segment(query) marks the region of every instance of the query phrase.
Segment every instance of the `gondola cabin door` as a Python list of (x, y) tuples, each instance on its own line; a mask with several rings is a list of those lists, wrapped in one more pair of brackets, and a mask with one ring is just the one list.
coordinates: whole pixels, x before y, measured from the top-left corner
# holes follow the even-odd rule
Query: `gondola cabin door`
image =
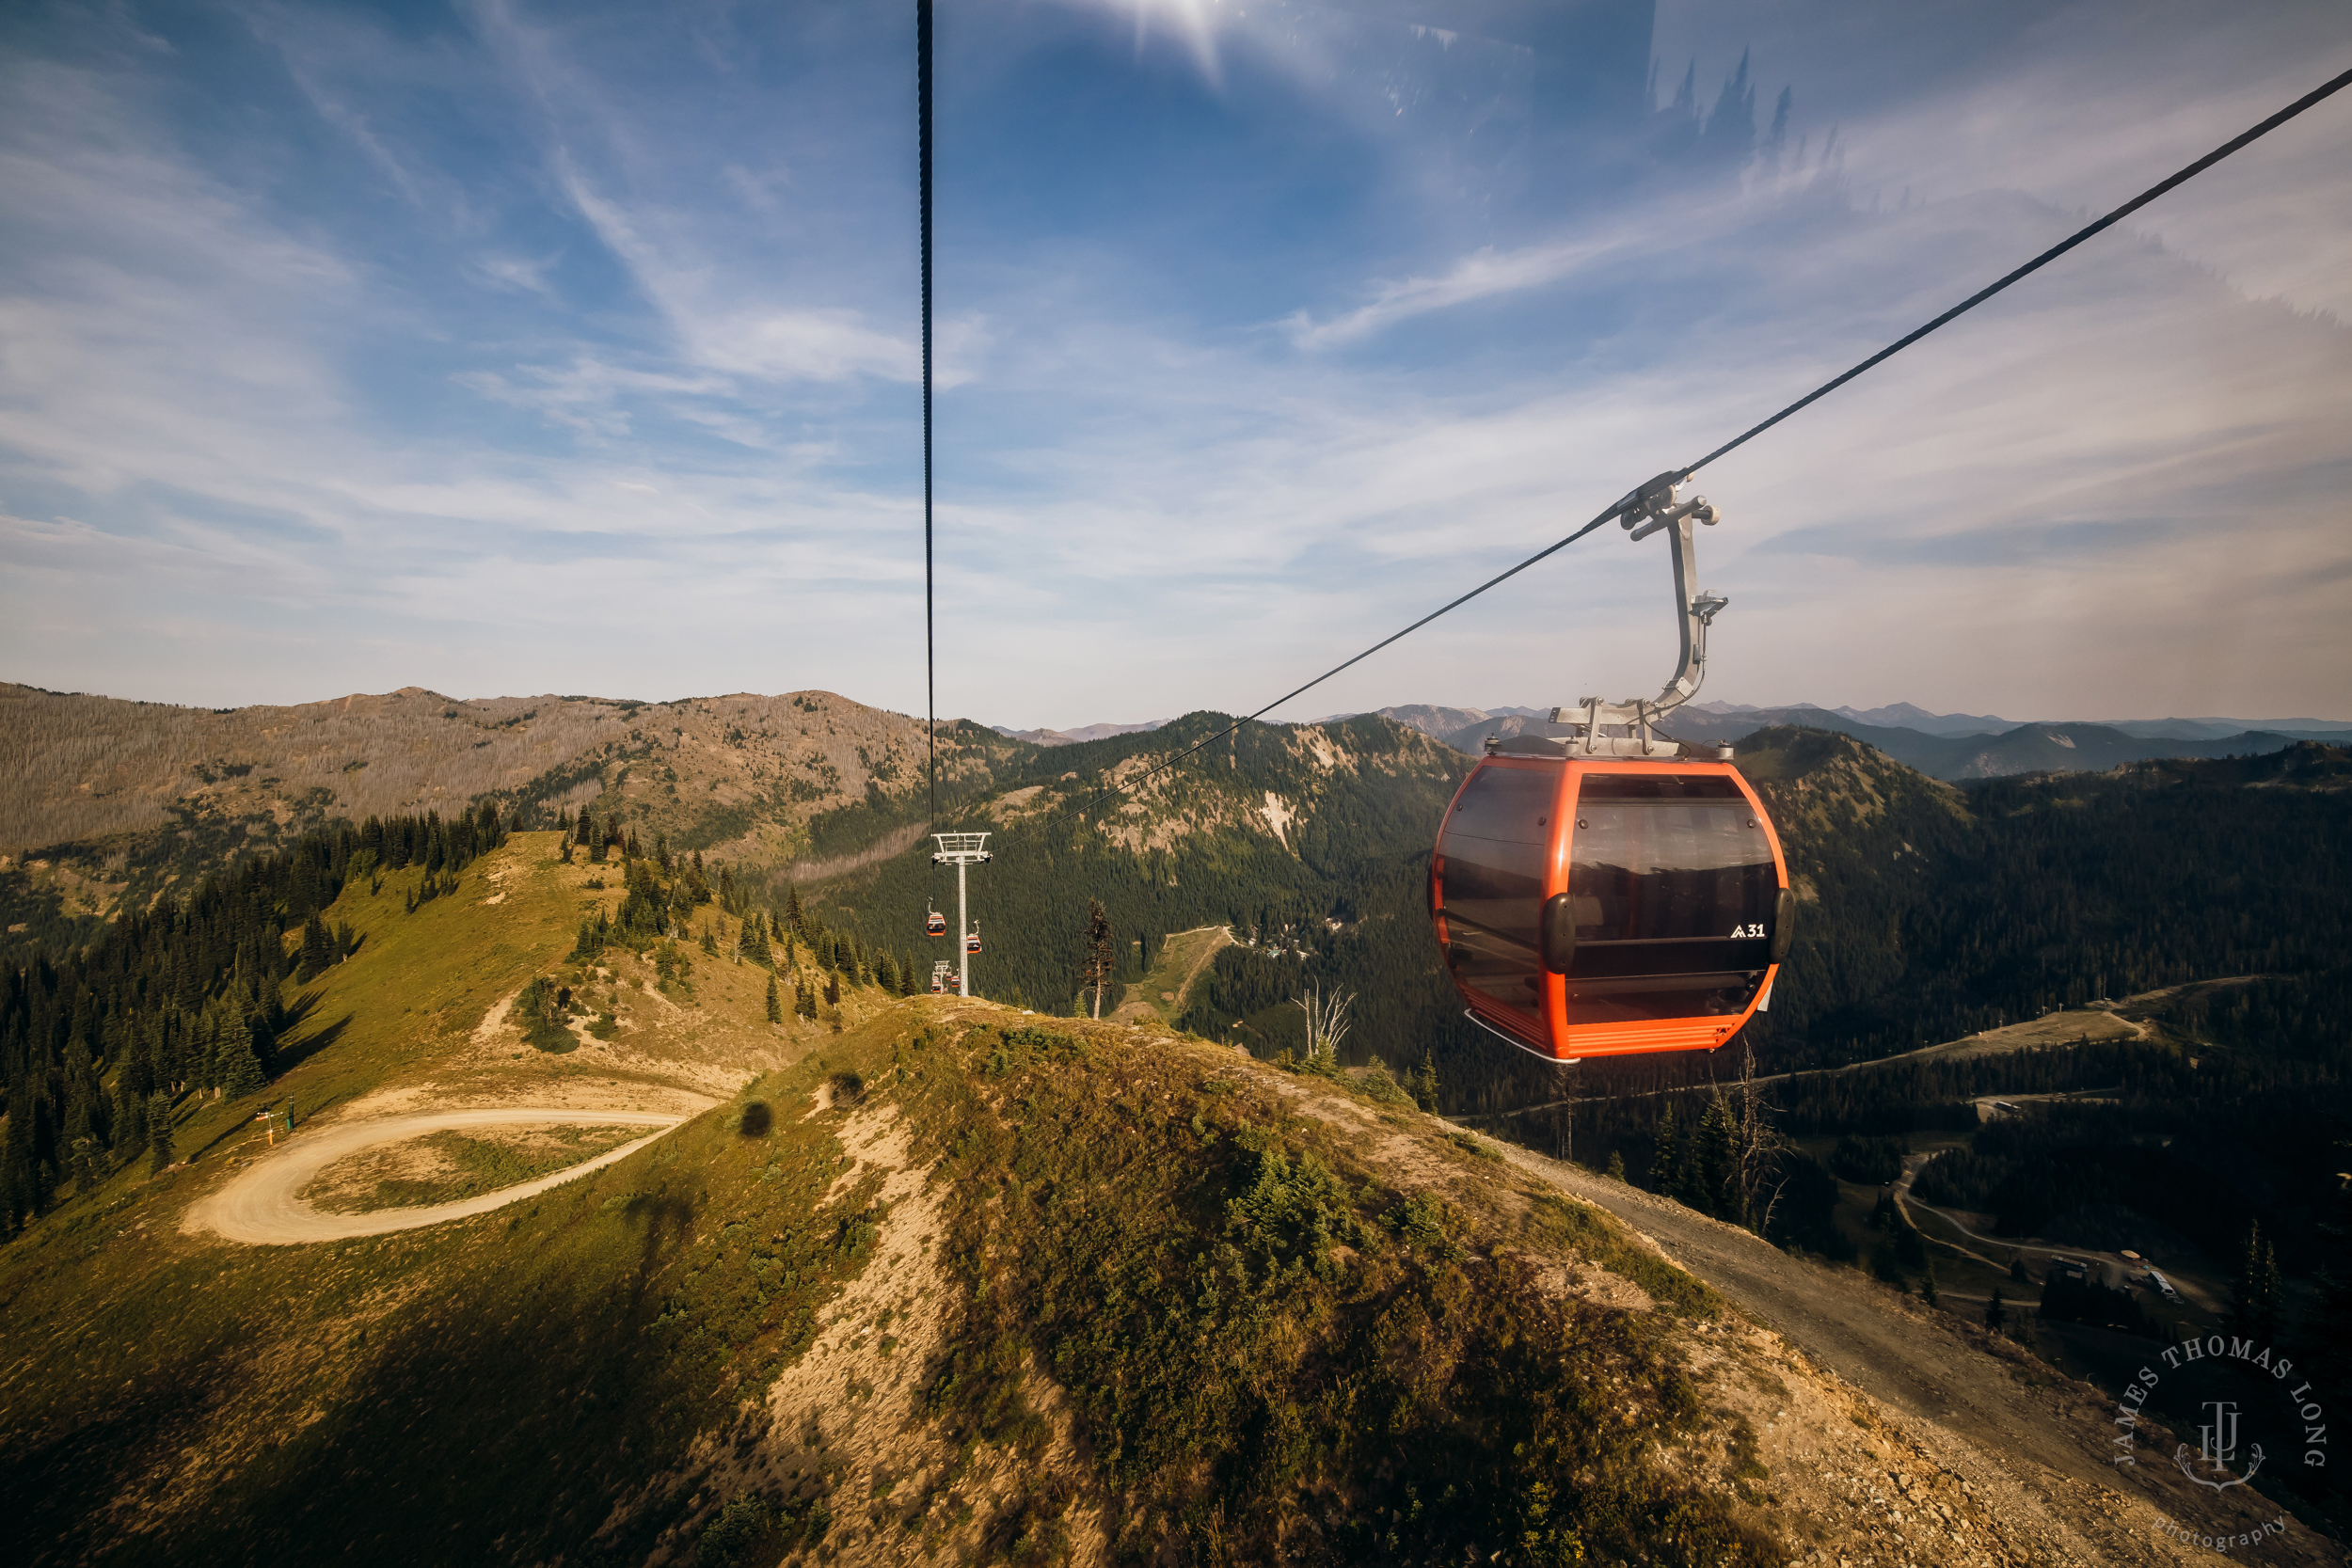
[(1483, 758), (1450, 805), (1430, 871), (1431, 911), (1446, 966), (1474, 1019), (1535, 1053), (1557, 1061), (1659, 1051), (1711, 1050), (1729, 1040), (1767, 999), (1792, 930), (1793, 900), (1780, 847), (1760, 800), (1729, 762), (1511, 754)]

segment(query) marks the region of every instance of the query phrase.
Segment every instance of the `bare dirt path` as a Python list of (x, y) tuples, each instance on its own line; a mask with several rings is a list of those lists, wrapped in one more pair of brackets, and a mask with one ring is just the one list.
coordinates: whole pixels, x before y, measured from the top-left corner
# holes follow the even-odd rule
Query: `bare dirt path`
[[(306, 1131), (188, 1209), (183, 1230), (209, 1233), (247, 1244), (294, 1244), (380, 1235), (488, 1212), (627, 1157), (687, 1118), (674, 1114), (542, 1106), (504, 1106), (406, 1115), (338, 1124)], [(644, 1126), (658, 1131), (560, 1171), (491, 1193), (450, 1203), (355, 1213), (320, 1212), (296, 1195), (326, 1167), (366, 1148), (449, 1129), (548, 1123)]]
[[(1855, 1273), (1788, 1256), (1746, 1231), (1629, 1186), (1498, 1140), (1486, 1146), (1564, 1190), (1611, 1212), (1660, 1246), (1670, 1259), (1710, 1285), (1817, 1362), (1899, 1413), (1960, 1439), (1993, 1469), (2010, 1505), (2063, 1539), (2058, 1560), (2129, 1563), (2214, 1560), (2165, 1538), (2160, 1518), (2220, 1531), (2234, 1518), (2158, 1458), (2126, 1466), (2114, 1464), (2115, 1403), (2095, 1389), (2023, 1354), (1996, 1357), (1963, 1335), (1951, 1316), (1899, 1296)], [(2267, 1542), (2253, 1559), (2267, 1563), (2336, 1563), (2345, 1560), (2326, 1540), (2299, 1526)]]

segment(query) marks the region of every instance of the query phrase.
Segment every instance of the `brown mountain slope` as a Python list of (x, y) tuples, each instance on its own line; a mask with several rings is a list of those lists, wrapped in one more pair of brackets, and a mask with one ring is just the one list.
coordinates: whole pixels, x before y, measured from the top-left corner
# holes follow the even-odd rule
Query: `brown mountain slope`
[[(653, 704), (580, 697), (453, 699), (418, 688), (302, 705), (215, 711), (0, 686), (0, 904), (17, 939), (86, 940), (88, 924), (328, 819), (455, 811), (486, 795), (533, 818), (595, 800), (600, 815), (621, 814), (645, 836), (663, 832), (678, 846), (767, 866), (864, 849), (916, 808), (928, 752), (923, 721), (821, 691), (716, 696)], [(1033, 750), (963, 721), (941, 722), (939, 751), (944, 800), (989, 784), (995, 765)], [(828, 845), (821, 819), (839, 812), (834, 839)]]

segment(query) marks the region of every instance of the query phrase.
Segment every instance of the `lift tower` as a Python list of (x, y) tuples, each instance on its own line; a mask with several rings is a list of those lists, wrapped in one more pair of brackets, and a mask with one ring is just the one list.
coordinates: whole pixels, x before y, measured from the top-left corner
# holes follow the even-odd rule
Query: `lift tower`
[(954, 864), (958, 871), (958, 941), (961, 947), (959, 978), (961, 994), (972, 996), (969, 967), (972, 927), (969, 922), (966, 889), (966, 867), (993, 859), (985, 847), (988, 832), (950, 832), (933, 834), (937, 847), (932, 858), (933, 863)]

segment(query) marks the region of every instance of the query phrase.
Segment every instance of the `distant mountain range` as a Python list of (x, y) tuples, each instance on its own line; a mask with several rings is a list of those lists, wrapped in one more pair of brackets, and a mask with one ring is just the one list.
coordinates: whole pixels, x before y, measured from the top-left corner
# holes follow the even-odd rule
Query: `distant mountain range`
[[(2343, 740), (2349, 726), (2227, 730), (2219, 721), (2181, 721), (2170, 734), (2153, 721), (2118, 724), (2074, 722), (2016, 724), (1990, 733), (1974, 729), (1948, 733), (1864, 721), (1846, 710), (1805, 705), (1771, 710), (1726, 704), (1692, 704), (1673, 715), (1661, 732), (1686, 741), (1736, 742), (1769, 725), (1792, 725), (1847, 733), (1897, 761), (1936, 778), (1957, 781), (2042, 771), (2100, 771), (2132, 761), (2154, 758), (2208, 758), (2277, 752), (2301, 739)], [(1513, 716), (1478, 720), (1441, 736), (1460, 751), (1478, 752), (1487, 736), (1547, 733), (1551, 727), (1543, 719)], [(1923, 715), (1928, 720), (1958, 724), (1969, 715)], [(2280, 722), (2310, 726), (2327, 721), (2291, 721)]]
[[(1851, 734), (1896, 760), (1940, 779), (1962, 780), (2038, 771), (2096, 771), (2132, 761), (2161, 757), (2204, 758), (2274, 752), (2299, 739), (2341, 741), (2352, 736), (2352, 722), (2303, 717), (2263, 721), (2213, 717), (2133, 721), (2019, 721), (1992, 715), (1939, 714), (1904, 702), (1866, 709), (1799, 705), (1772, 708), (1719, 701), (1689, 704), (1667, 723), (1666, 732), (1684, 740), (1735, 741), (1770, 725), (1791, 724)], [(1415, 704), (1380, 708), (1381, 716), (1475, 754), (1487, 736), (1546, 732), (1549, 709), (1522, 706), (1477, 707)], [(1065, 731), (993, 728), (1005, 736), (1048, 747), (1073, 744), (1157, 729), (1166, 720), (1136, 724), (1096, 723)], [(1356, 716), (1335, 714), (1299, 723), (1330, 723)]]
[(1125, 735), (1157, 730), (1170, 721), (1165, 719), (1136, 723), (1094, 723), (1063, 731), (1048, 729), (1017, 730), (999, 725), (988, 726), (1000, 736), (1040, 746), (1061, 746), (1089, 742)]
[[(2155, 720), (2109, 720), (2016, 721), (1991, 715), (1936, 714), (1904, 702), (1868, 709), (1841, 706), (1827, 708), (1803, 704), (1775, 708), (1717, 702), (1690, 704), (1690, 708), (1724, 718), (1794, 714), (1833, 715), (1853, 723), (1880, 728), (1906, 729), (1932, 736), (2004, 735), (2033, 724), (2065, 727), (2095, 726), (2142, 739), (2226, 739), (2249, 733), (2328, 739), (2352, 734), (2352, 722), (2303, 717), (2255, 720), (2232, 717), (2176, 717)], [(1843, 727), (1821, 724), (1817, 718), (1815, 727)]]

